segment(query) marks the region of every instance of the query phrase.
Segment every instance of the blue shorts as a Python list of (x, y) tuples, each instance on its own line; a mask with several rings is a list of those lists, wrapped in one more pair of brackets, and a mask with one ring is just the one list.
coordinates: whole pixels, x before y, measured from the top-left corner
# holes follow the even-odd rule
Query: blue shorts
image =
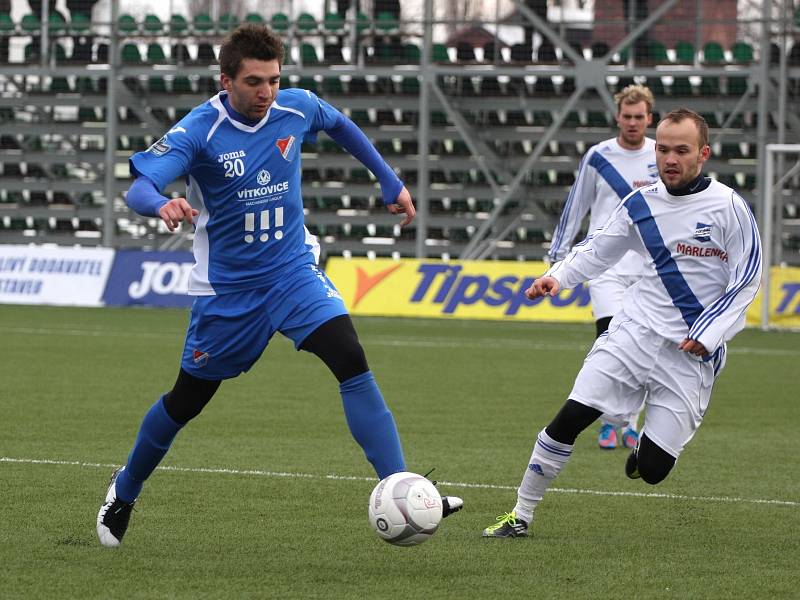
[(212, 296), (201, 296), (196, 298), (193, 305), (181, 363), (182, 368), (193, 376), (208, 380), (218, 380), (232, 378), (249, 370), (261, 355), (276, 331), (291, 339), (298, 349), (307, 336), (324, 323), (347, 312), (340, 294), (321, 269), (313, 265), (304, 265), (299, 269), (287, 274), (274, 286)]

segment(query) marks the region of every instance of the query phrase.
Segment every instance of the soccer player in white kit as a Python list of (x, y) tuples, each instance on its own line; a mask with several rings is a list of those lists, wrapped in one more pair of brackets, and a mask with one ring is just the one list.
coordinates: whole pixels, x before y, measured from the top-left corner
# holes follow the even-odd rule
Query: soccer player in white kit
[(484, 537), (525, 537), (537, 505), (552, 480), (559, 474), (571, 456), (577, 436), (602, 414), (621, 415), (636, 411), (644, 402), (646, 415), (638, 446), (630, 453), (625, 466), (626, 475), (656, 485), (668, 475), (686, 444), (692, 439), (706, 412), (714, 382), (725, 364), (726, 342), (744, 327), (745, 313), (760, 286), (761, 250), (757, 226), (747, 203), (732, 188), (703, 176), (700, 170), (710, 154), (707, 125), (701, 116), (685, 108), (665, 114), (656, 131), (656, 156), (661, 182), (634, 191), (623, 200), (602, 228), (591, 235), (525, 291), (530, 299), (551, 295), (601, 274), (629, 249), (636, 250), (648, 260), (643, 277), (624, 295), (623, 306), (589, 352), (566, 403), (548, 426), (539, 433), (517, 495), (516, 507), (483, 532)]
[[(623, 198), (634, 189), (658, 182), (658, 175), (655, 158), (655, 141), (645, 136), (647, 127), (652, 124), (653, 94), (646, 86), (631, 84), (615, 95), (619, 133), (617, 137), (600, 142), (588, 150), (581, 162), (578, 174), (568, 196), (558, 224), (554, 232), (549, 252), (551, 264), (563, 260), (580, 230), (584, 217), (590, 212), (589, 232), (601, 227)], [(641, 277), (645, 259), (635, 251), (628, 251), (615, 265), (590, 282), (589, 289), (593, 314), (596, 322), (596, 337), (606, 331), (613, 316), (621, 309), (623, 293)], [(638, 442), (637, 424), (639, 411), (617, 420), (608, 415), (602, 415), (598, 443), (602, 449), (615, 449), (618, 443), (616, 426), (622, 426), (621, 443), (627, 448), (634, 448)]]

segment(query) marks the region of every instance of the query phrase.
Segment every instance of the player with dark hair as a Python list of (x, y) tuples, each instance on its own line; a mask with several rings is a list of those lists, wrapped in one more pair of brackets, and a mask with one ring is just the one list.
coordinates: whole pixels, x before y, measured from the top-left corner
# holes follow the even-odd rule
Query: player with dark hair
[[(372, 171), (380, 182), (384, 204), (392, 214), (404, 214), (403, 226), (410, 224), (416, 213), (409, 192), (358, 127), (344, 115), (309, 91), (300, 89), (279, 90), (284, 42), (264, 26), (247, 24), (232, 32), (222, 43), (220, 55), (222, 91), (193, 110), (146, 151), (135, 154), (129, 161), (135, 180), (126, 197), (128, 205), (141, 216), (160, 217), (172, 232), (182, 221), (195, 225), (194, 246), (195, 263), (189, 278), (189, 293), (195, 296), (178, 376), (173, 388), (156, 401), (145, 416), (125, 466), (114, 473), (96, 521), (101, 545), (118, 547), (127, 528), (131, 511), (144, 483), (167, 452), (176, 434), (205, 407), (223, 381), (250, 370), (277, 331), (291, 339), (297, 349), (315, 353), (338, 379), (347, 424), (380, 479), (406, 468), (396, 424), (379, 390), (341, 296), (318, 265), (319, 244), (305, 227), (301, 190), (301, 144), (323, 131)], [(187, 198), (168, 199), (158, 192), (179, 176), (187, 179)], [(443, 516), (462, 508), (462, 499), (444, 496)]]
[[(589, 149), (581, 162), (578, 174), (568, 196), (559, 222), (554, 232), (549, 252), (550, 263), (557, 262), (565, 257), (580, 229), (584, 217), (590, 212), (589, 232), (593, 231), (601, 226), (623, 198), (634, 189), (658, 181), (655, 159), (654, 141), (646, 136), (646, 130), (651, 125), (654, 100), (652, 92), (643, 85), (629, 85), (614, 96), (617, 109), (615, 117), (619, 131), (616, 137), (599, 143)], [(629, 251), (611, 268), (589, 283), (592, 310), (596, 323), (596, 337), (605, 332), (612, 318), (620, 309), (624, 292), (642, 276), (643, 258), (635, 252)], [(601, 449), (614, 449), (620, 443), (627, 448), (634, 448), (638, 442), (638, 412), (630, 415), (602, 415), (598, 442)], [(617, 434), (617, 425), (622, 427), (619, 441)]]
[(484, 537), (524, 537), (546, 489), (570, 459), (577, 436), (603, 414), (626, 414), (645, 406), (645, 421), (638, 446), (629, 455), (624, 469), (628, 477), (655, 484), (664, 480), (704, 419), (714, 382), (725, 365), (727, 342), (744, 327), (745, 313), (758, 290), (762, 265), (759, 233), (748, 205), (732, 188), (702, 175), (702, 166), (710, 155), (706, 124), (700, 115), (684, 108), (667, 113), (656, 130), (656, 157), (661, 182), (634, 190), (618, 205), (602, 228), (596, 231), (532, 284), (525, 294), (531, 299), (551, 295), (597, 276), (632, 248), (647, 260), (644, 276), (624, 295), (622, 309), (614, 316), (606, 333), (600, 336), (587, 356), (567, 400), (553, 420), (539, 434), (518, 491), (516, 507), (483, 532)]

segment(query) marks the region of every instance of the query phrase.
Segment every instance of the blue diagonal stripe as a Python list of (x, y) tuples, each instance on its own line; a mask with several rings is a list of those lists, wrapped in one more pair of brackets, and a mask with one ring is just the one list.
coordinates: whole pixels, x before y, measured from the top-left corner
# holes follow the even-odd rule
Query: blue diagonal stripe
[(679, 269), (669, 250), (666, 246), (653, 216), (641, 192), (636, 192), (627, 198), (625, 206), (631, 218), (638, 229), (644, 243), (654, 262), (658, 275), (670, 296), (674, 305), (679, 309), (685, 322), (690, 328), (703, 311), (703, 307), (689, 286)]
[(631, 193), (632, 189), (627, 182), (614, 167), (610, 162), (597, 152), (595, 152), (588, 163), (593, 166), (614, 191), (621, 200)]

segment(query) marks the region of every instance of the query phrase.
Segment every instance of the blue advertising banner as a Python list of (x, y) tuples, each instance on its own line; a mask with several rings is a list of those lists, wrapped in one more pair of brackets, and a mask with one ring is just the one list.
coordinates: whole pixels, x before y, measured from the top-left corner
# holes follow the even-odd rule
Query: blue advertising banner
[(189, 273), (194, 263), (192, 252), (124, 251), (117, 251), (102, 300), (107, 305), (127, 306), (136, 305), (171, 307), (190, 307), (194, 298), (187, 294)]

